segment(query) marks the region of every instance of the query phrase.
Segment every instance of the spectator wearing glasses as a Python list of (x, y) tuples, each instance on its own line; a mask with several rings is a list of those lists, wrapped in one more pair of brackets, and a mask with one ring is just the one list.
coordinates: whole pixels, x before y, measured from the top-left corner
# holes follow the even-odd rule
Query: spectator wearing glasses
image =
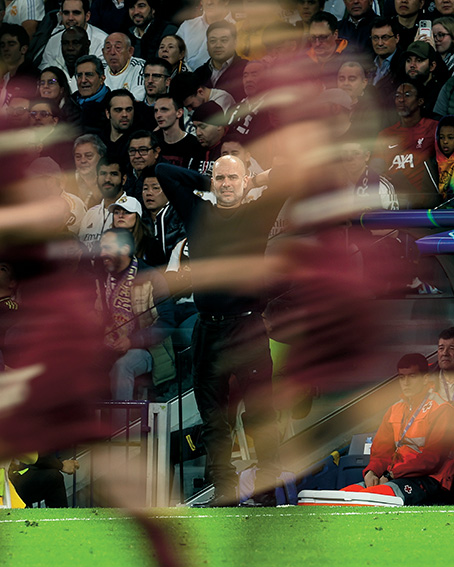
[(309, 39), (311, 17), (316, 13), (324, 9), (325, 1), (323, 0), (297, 0), (296, 7), (301, 19), (295, 23), (296, 29), (301, 31), (301, 45), (304, 49), (310, 46)]
[(29, 114), (30, 106), (30, 100), (29, 96), (26, 92), (16, 91), (11, 98), (8, 105), (5, 105), (2, 109), (2, 113), (5, 118), (5, 126), (8, 128), (15, 129), (28, 128), (30, 120)]
[(124, 189), (127, 195), (135, 197), (143, 205), (142, 196), (143, 179), (142, 172), (147, 167), (154, 166), (160, 158), (160, 150), (159, 141), (154, 133), (148, 130), (138, 130), (131, 135), (128, 142), (128, 149), (129, 163), (126, 182), (125, 181)]
[(138, 113), (140, 123), (147, 124), (150, 129), (154, 130), (157, 125), (154, 114), (154, 106), (156, 98), (158, 95), (167, 93), (170, 82), (172, 68), (169, 62), (160, 58), (153, 58), (145, 63), (144, 70), (144, 77), (145, 97), (136, 103), (136, 109)]
[(435, 146), (434, 142), (437, 125), (437, 121), (422, 116), (422, 110), (425, 100), (425, 88), (420, 82), (406, 78), (398, 87), (395, 94), (395, 104), (399, 118), (399, 122), (381, 131), (378, 136), (374, 154), (374, 167), (380, 175), (385, 173), (395, 186), (401, 208), (430, 208), (439, 204), (440, 198), (438, 190), (438, 185), (429, 171), (429, 165), (435, 155)]
[(78, 125), (80, 118), (80, 109), (70, 97), (70, 91), (66, 75), (59, 67), (52, 66), (43, 70), (40, 75), (38, 82), (38, 89), (40, 97), (52, 100), (59, 108), (60, 120)]
[(314, 76), (318, 76), (326, 88), (335, 88), (337, 85), (337, 74), (340, 67), (346, 60), (345, 56), (350, 52), (348, 40), (339, 38), (338, 25), (337, 19), (331, 14), (325, 11), (321, 11), (313, 15), (311, 19), (309, 38), (311, 46), (307, 52), (307, 56), (312, 66), (312, 71)]
[(29, 114), (30, 118), (30, 125), (33, 127), (47, 126), (45, 127), (53, 128), (58, 124), (59, 118), (58, 110), (55, 104), (49, 99), (39, 99), (32, 102), (30, 106), (30, 110)]
[[(371, 30), (371, 40), (375, 56), (374, 61), (375, 69), (372, 79), (372, 84), (375, 86), (386, 77), (388, 77), (395, 80), (398, 70), (399, 61), (401, 53), (399, 42), (399, 36), (395, 20), (379, 17), (374, 20)], [(380, 83), (380, 89), (385, 84)]]
[(384, 18), (375, 18), (371, 31), (371, 38), (373, 49), (375, 54), (374, 65), (375, 67), (370, 78), (373, 86), (375, 87), (380, 103), (380, 113), (383, 127), (391, 126), (397, 119), (394, 101), (395, 92), (398, 85), (398, 76), (400, 69), (400, 60), (402, 52), (399, 45), (400, 38), (397, 29), (396, 20)]
[(69, 171), (73, 168), (72, 145), (72, 141), (66, 139), (62, 140), (57, 128), (60, 120), (60, 116), (59, 109), (55, 102), (48, 98), (44, 98), (31, 101), (29, 114), (30, 120), (30, 124), (34, 130), (34, 141), (41, 158), (45, 157), (50, 158), (61, 168)]
[(454, 17), (450, 16), (445, 16), (434, 20), (432, 30), (436, 50), (441, 57), (451, 73), (454, 71)]

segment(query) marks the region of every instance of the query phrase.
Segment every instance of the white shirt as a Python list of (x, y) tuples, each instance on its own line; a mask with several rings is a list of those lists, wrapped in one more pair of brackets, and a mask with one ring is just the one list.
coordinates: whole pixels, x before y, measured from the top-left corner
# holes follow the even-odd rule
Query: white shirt
[(105, 85), (109, 87), (111, 90), (124, 88), (130, 91), (134, 96), (136, 100), (143, 100), (145, 96), (144, 78), (143, 74), (144, 70), (145, 60), (139, 58), (131, 57), (128, 63), (123, 70), (116, 74), (112, 74), (109, 67), (105, 64)]
[(226, 70), (231, 66), (232, 62), (233, 62), (234, 56), (233, 56), (230, 58), (222, 64), (220, 69), (216, 69), (213, 65), (211, 59), (209, 62), (209, 67), (211, 71), (211, 82), (215, 87), (219, 79)]
[(20, 25), (25, 21), (30, 20), (41, 21), (45, 15), (44, 0), (13, 0), (6, 9), (3, 22), (7, 23)]
[(236, 106), (236, 103), (234, 99), (231, 94), (224, 90), (220, 89), (212, 88), (209, 97), (209, 101), (213, 101), (217, 103), (221, 107), (225, 114), (232, 106)]
[[(85, 244), (91, 253), (93, 250), (94, 244), (99, 241), (103, 232), (111, 227), (113, 220), (113, 215), (105, 206), (104, 198), (101, 203), (90, 208), (84, 216), (80, 225), (79, 234), (79, 240)], [(126, 195), (124, 191), (120, 198)]]
[(86, 213), (86, 208), (84, 202), (77, 196), (73, 194), (63, 191), (61, 195), (66, 201), (69, 205), (70, 209), (70, 215), (66, 223), (69, 230), (75, 234), (78, 234), (81, 224), (82, 220)]
[[(213, 101), (217, 103), (221, 107), (225, 115), (231, 107), (236, 106), (236, 103), (232, 96), (227, 92), (223, 90), (213, 88), (210, 93), (208, 101)], [(192, 113), (189, 113), (185, 107), (183, 120), (185, 132), (189, 134), (196, 135), (196, 130), (194, 125), (192, 121)]]
[[(53, 65), (65, 70), (66, 66), (62, 53), (61, 46), (61, 37), (65, 28), (61, 23), (53, 30), (53, 34), (47, 43), (39, 69), (42, 70), (47, 67)], [(104, 59), (102, 51), (107, 34), (98, 28), (88, 23), (86, 30), (90, 41), (89, 54), (97, 56), (104, 64)]]
[[(173, 249), (165, 272), (179, 272), (181, 265), (181, 258), (184, 256), (187, 260), (189, 257), (189, 251), (188, 247), (187, 238), (185, 238), (177, 243)], [(179, 298), (176, 302), (178, 304), (190, 302), (194, 302), (193, 293), (188, 297), (183, 297)]]
[[(204, 15), (192, 19), (184, 21), (177, 30), (176, 35), (180, 36), (185, 42), (187, 50), (186, 60), (191, 69), (196, 69), (205, 63), (210, 57), (208, 53), (207, 46), (206, 32), (209, 26), (205, 19)], [(236, 24), (230, 13), (226, 16), (225, 20), (231, 23)]]
[[(244, 197), (242, 202), (245, 203), (256, 200), (262, 195), (263, 191), (267, 189), (267, 185), (263, 185), (265, 186), (254, 187), (248, 191), (248, 193)], [(255, 159), (251, 155), (250, 160), (250, 164), (247, 172), (248, 176), (255, 175), (259, 173), (263, 172), (263, 169)]]
[(442, 370), (440, 370), (439, 375), (439, 383), (438, 392), (441, 397), (448, 402), (452, 402), (454, 399), (454, 382), (447, 381)]
[(75, 73), (72, 78), (70, 76), (67, 68), (65, 64), (65, 66), (62, 70), (65, 74), (67, 79), (70, 92), (70, 93), (74, 93), (77, 89), (77, 81)]
[(73, 93), (77, 91), (78, 89), (77, 83), (77, 79), (75, 74), (71, 77), (70, 78), (69, 74), (65, 68), (64, 70), (66, 74), (70, 91), (70, 93)]

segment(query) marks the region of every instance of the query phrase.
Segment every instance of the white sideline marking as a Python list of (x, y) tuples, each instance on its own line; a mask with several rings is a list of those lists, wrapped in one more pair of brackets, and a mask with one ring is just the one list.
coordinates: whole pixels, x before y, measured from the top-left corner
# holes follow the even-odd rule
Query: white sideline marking
[[(354, 511), (333, 512), (335, 511), (304, 512), (304, 516), (338, 516), (367, 515), (404, 514), (450, 513), (454, 513), (454, 509), (446, 510), (440, 510), (435, 507), (431, 508), (428, 507), (423, 510), (402, 509), (390, 511), (389, 509), (383, 510), (376, 509), (362, 512)], [(113, 521), (134, 520), (134, 517), (124, 516), (116, 517), (60, 518), (36, 518), (31, 521), (39, 522), (98, 521)], [(219, 519), (219, 516), (212, 516), (207, 514), (189, 515), (150, 515), (149, 517), (155, 519), (203, 519), (208, 518)], [(276, 517), (277, 514), (263, 513), (247, 514), (227, 514), (221, 517), (228, 518), (243, 518), (249, 515), (255, 517)], [(17, 519), (13, 520), (0, 520), (0, 524), (11, 523), (25, 523), (28, 519)], [(277, 516), (284, 517), (295, 517), (295, 514), (285, 513), (281, 513)]]
[[(78, 518), (38, 518), (31, 521), (39, 522), (54, 522), (77, 521), (101, 521), (124, 520), (131, 520), (135, 518), (129, 517), (118, 517), (108, 517)], [(0, 520), (0, 524), (7, 523), (25, 523), (28, 519), (19, 519), (15, 520)]]

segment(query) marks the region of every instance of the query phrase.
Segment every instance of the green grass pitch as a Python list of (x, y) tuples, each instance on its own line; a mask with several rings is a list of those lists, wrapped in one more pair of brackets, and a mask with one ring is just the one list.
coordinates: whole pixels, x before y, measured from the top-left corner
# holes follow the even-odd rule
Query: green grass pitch
[[(410, 565), (414, 567), (439, 566), (447, 567), (454, 563), (454, 509), (441, 507), (374, 508), (313, 506), (252, 509), (227, 508), (223, 509), (199, 509), (179, 508), (150, 510), (149, 515), (165, 526), (172, 546), (176, 549), (184, 567), (213, 567), (340, 566), (393, 566)], [(131, 519), (112, 509), (27, 509), (23, 510), (0, 510), (0, 566), (8, 567), (64, 565), (74, 567), (141, 567), (157, 565), (147, 553), (146, 541), (140, 530)]]

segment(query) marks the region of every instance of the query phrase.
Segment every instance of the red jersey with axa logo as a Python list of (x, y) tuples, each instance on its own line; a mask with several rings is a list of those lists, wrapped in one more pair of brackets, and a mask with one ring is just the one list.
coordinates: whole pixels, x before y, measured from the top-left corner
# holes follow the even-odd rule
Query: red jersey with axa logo
[(435, 154), (435, 134), (437, 125), (437, 121), (427, 118), (422, 118), (417, 125), (410, 127), (403, 127), (400, 122), (380, 132), (377, 141), (377, 148), (376, 157), (384, 159), (388, 173), (391, 177), (395, 174), (399, 172), (403, 173), (411, 184), (419, 191), (422, 191), (422, 181), (425, 168), (424, 163)]

